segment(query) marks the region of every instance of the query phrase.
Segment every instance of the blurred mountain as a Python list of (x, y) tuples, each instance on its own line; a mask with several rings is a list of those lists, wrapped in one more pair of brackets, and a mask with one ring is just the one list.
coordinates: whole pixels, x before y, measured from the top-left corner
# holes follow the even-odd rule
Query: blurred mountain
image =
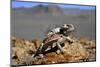
[(47, 13), (53, 15), (59, 15), (63, 14), (63, 11), (59, 6), (55, 5), (40, 5), (42, 4), (36, 6), (34, 7), (24, 9), (26, 8), (24, 7), (16, 8), (12, 9), (16, 11), (16, 12), (20, 12), (29, 14), (33, 13), (31, 14), (43, 14)]

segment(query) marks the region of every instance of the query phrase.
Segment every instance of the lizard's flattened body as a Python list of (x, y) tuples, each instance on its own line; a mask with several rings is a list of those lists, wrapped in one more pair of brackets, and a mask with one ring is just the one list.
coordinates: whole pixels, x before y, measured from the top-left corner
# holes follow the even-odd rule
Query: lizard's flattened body
[(55, 41), (59, 40), (61, 38), (60, 35), (56, 34), (55, 34), (50, 37), (45, 39), (43, 42), (45, 44)]

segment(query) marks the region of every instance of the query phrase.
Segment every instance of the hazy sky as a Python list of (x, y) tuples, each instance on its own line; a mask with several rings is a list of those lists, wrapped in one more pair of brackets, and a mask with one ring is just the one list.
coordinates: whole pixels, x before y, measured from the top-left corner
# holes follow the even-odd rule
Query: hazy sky
[[(25, 2), (17, 1), (13, 0), (12, 3), (12, 8), (17, 8), (24, 7), (28, 8), (33, 7), (39, 4), (45, 5), (49, 5), (46, 3), (41, 3), (29, 2)], [(94, 10), (95, 8), (95, 6), (86, 6), (80, 5), (76, 5), (66, 4), (68, 5), (62, 4), (55, 4), (63, 8), (78, 8), (84, 10)], [(50, 3), (49, 2), (49, 4), (50, 4)]]

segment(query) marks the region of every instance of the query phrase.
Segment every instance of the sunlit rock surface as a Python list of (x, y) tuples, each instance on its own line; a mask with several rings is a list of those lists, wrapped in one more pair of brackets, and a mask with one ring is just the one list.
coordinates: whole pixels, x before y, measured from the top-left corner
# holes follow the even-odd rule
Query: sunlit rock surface
[(36, 59), (32, 58), (32, 56), (36, 51), (37, 49), (40, 45), (41, 41), (39, 39), (35, 39), (30, 41), (29, 40), (21, 39), (15, 37), (11, 37), (11, 61), (12, 65), (25, 65), (40, 64), (47, 64), (62, 63), (77, 62), (91, 61), (95, 61), (96, 59), (96, 46), (95, 41), (93, 41), (86, 39), (81, 39), (83, 38), (79, 39), (75, 38), (75, 40), (74, 38), (75, 42), (71, 44), (69, 44), (66, 40), (64, 44), (64, 45), (63, 49), (64, 47), (64, 51), (63, 55), (58, 49), (56, 52), (50, 52), (45, 54), (44, 57), (45, 58), (40, 59)]

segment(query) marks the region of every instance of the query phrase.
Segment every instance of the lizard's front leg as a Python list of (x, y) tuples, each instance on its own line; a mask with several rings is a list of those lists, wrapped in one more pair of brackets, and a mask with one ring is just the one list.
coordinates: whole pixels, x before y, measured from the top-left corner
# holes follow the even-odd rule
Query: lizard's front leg
[(69, 43), (73, 43), (75, 41), (72, 39), (68, 36), (68, 37), (65, 38), (67, 39)]

